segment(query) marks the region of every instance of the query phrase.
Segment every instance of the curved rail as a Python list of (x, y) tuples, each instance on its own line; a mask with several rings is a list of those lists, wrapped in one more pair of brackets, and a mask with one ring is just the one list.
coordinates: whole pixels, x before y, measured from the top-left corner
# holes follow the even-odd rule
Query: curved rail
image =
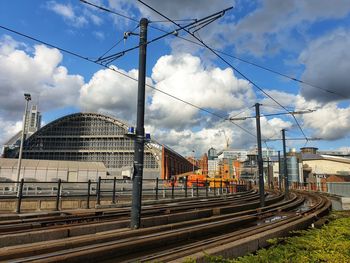
[[(90, 262), (106, 260), (117, 257), (119, 261), (133, 262), (138, 261), (151, 261), (166, 262), (190, 255), (194, 255), (200, 259), (203, 248), (208, 251), (222, 247), (220, 244), (239, 241), (245, 238), (291, 224), (301, 219), (312, 220), (328, 210), (330, 206), (327, 201), (320, 197), (298, 193), (292, 193), (290, 200), (282, 201), (283, 196), (278, 196), (267, 200), (267, 206), (263, 208), (250, 207), (254, 202), (247, 203), (243, 205), (246, 209), (238, 210), (239, 205), (232, 205), (229, 200), (224, 206), (208, 209), (212, 211), (212, 215), (187, 221), (179, 220), (177, 222), (160, 225), (155, 225), (138, 230), (120, 229), (99, 235), (83, 236), (67, 239), (51, 241), (29, 245), (25, 247), (7, 247), (5, 251), (0, 249), (0, 260), (11, 260), (11, 262), (78, 262), (85, 261)], [(313, 203), (312, 207), (303, 211), (299, 208), (305, 202), (305, 197)], [(175, 216), (182, 217), (184, 212), (171, 215), (161, 215), (158, 217)], [(156, 220), (150, 216), (149, 220)], [(192, 213), (202, 211), (191, 211)]]

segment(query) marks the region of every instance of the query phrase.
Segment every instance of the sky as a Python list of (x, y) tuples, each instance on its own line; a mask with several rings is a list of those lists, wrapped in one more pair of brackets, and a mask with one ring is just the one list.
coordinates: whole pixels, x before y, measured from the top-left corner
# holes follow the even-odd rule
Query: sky
[[(138, 76), (138, 52), (137, 48), (102, 66), (93, 62), (100, 58), (118, 53), (139, 45), (138, 22), (142, 17), (148, 18), (148, 41), (152, 40), (168, 32), (176, 32), (147, 45), (146, 88), (145, 129), (158, 142), (169, 146), (180, 153), (189, 156), (194, 153), (198, 157), (213, 147), (219, 150), (225, 149), (227, 141), (230, 149), (249, 149), (257, 145), (255, 118), (229, 121), (228, 118), (255, 117), (255, 104), (260, 103), (262, 138), (267, 141), (262, 146), (282, 150), (281, 140), (270, 141), (281, 138), (281, 130), (285, 129), (287, 138), (318, 138), (322, 140), (287, 140), (287, 147), (298, 149), (305, 146), (317, 147), (322, 150), (349, 150), (350, 112), (350, 1), (346, 0), (259, 0), (255, 1), (245, 0), (177, 0), (144, 0), (147, 4), (182, 26), (233, 6), (220, 17), (203, 27), (199, 26), (192, 28), (195, 38), (168, 21), (138, 1), (116, 0), (89, 0), (94, 4), (104, 7), (113, 12), (107, 12), (77, 0), (47, 1), (2, 0), (0, 7), (0, 145), (21, 129), (25, 101), (23, 94), (30, 93), (34, 104), (38, 105), (43, 117), (43, 124), (47, 124), (57, 118), (76, 112), (97, 112), (114, 116), (132, 126), (136, 125), (137, 80)], [(263, 116), (288, 111), (315, 110), (311, 113), (295, 115), (296, 121), (290, 114)], [(7, 30), (2, 27), (27, 35), (51, 45), (46, 45)], [(217, 54), (198, 44), (198, 39), (214, 50)], [(123, 38), (125, 32), (134, 32), (128, 38)], [(68, 53), (63, 50), (72, 52), (80, 57)]]

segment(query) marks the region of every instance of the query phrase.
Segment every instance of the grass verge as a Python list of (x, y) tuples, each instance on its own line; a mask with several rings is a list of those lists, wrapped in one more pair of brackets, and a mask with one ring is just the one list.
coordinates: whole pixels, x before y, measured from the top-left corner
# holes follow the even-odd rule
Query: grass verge
[(216, 263), (269, 263), (273, 262), (280, 263), (326, 262), (333, 263), (346, 263), (350, 262), (350, 212), (346, 211), (339, 212), (333, 212), (328, 217), (329, 223), (319, 228), (314, 228), (295, 232), (294, 236), (269, 240), (270, 246), (265, 249), (259, 249), (256, 253), (234, 259), (226, 259), (219, 257), (207, 256), (206, 261)]

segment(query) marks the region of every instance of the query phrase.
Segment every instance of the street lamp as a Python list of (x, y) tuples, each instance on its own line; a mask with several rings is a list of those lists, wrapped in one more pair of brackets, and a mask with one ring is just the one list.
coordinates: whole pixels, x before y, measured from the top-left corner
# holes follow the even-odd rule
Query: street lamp
[(31, 95), (25, 92), (24, 97), (26, 101), (24, 115), (23, 117), (22, 132), (21, 138), (19, 155), (17, 171), (17, 176), (16, 183), (17, 185), (20, 179), (20, 174), (22, 157), (24, 140), (25, 134), (26, 117), (27, 117), (28, 104), (31, 99)]

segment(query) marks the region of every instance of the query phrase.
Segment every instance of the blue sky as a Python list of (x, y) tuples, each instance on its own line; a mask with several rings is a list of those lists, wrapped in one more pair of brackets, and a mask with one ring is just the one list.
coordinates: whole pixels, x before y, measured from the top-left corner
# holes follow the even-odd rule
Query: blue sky
[[(307, 143), (322, 149), (349, 148), (350, 110), (349, 104), (350, 88), (350, 53), (348, 48), (350, 44), (350, 2), (346, 0), (318, 0), (300, 1), (258, 0), (215, 1), (209, 0), (193, 1), (163, 1), (147, 0), (148, 4), (172, 19), (199, 19), (228, 7), (235, 7), (222, 17), (199, 31), (197, 36), (211, 47), (232, 56), (238, 57), (312, 84), (318, 88), (310, 87), (239, 61), (227, 55), (222, 55), (226, 60), (281, 104), (291, 110), (318, 109), (314, 112), (297, 118), (306, 136), (324, 139)], [(45, 123), (70, 113), (81, 111), (89, 111), (107, 113), (134, 125), (137, 83), (103, 67), (35, 42), (0, 28), (0, 142), (4, 142), (20, 127), (24, 105), (23, 92), (31, 92), (34, 102), (39, 104)], [(261, 112), (267, 114), (285, 111), (208, 50), (173, 36), (169, 36), (147, 46), (147, 81), (152, 86), (224, 117), (255, 115), (252, 106), (257, 102), (262, 103)], [(124, 32), (134, 30), (138, 33), (137, 22), (92, 7), (79, 1), (33, 1), (5, 0), (0, 2), (0, 25), (20, 32), (94, 60), (123, 38)], [(212, 146), (218, 149), (225, 148), (224, 132), (229, 138), (231, 148), (251, 148), (256, 144), (256, 138), (229, 122), (199, 110), (151, 89), (147, 89), (146, 130), (158, 141), (168, 145), (185, 155), (190, 155), (193, 148), (199, 156)], [(137, 20), (145, 16), (151, 21), (165, 20), (137, 1), (109, 1), (95, 0), (91, 2)], [(281, 128), (287, 129), (287, 137), (304, 137), (291, 116), (262, 117), (262, 133), (264, 138), (279, 138)], [(137, 79), (138, 51), (134, 49), (108, 66)], [(176, 27), (169, 23), (151, 22), (148, 34), (149, 40), (163, 34), (159, 29), (172, 32)], [(126, 41), (122, 41), (107, 54), (113, 54), (137, 45), (139, 37), (131, 36)], [(255, 123), (253, 119), (235, 122), (255, 134)], [(288, 146), (298, 148), (305, 145), (305, 141), (288, 142)], [(281, 142), (268, 142), (269, 146), (281, 149)], [(179, 36), (197, 41), (184, 32), (179, 32)], [(337, 95), (322, 90), (329, 90)]]

